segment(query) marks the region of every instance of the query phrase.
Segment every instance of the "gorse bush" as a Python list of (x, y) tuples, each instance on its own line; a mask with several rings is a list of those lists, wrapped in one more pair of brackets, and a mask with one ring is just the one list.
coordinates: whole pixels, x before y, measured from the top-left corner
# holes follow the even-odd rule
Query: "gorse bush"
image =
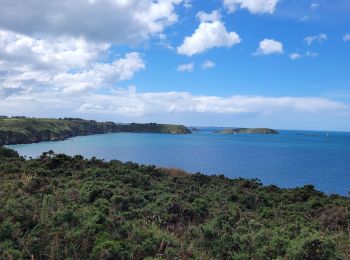
[(0, 159), (3, 158), (19, 157), (19, 154), (15, 151), (14, 150), (3, 147), (0, 146)]
[(37, 159), (25, 160), (6, 150), (0, 161), (0, 259), (201, 259), (350, 259), (350, 200), (340, 196), (327, 196), (310, 186), (293, 189), (281, 189), (275, 186), (263, 186), (258, 180), (228, 179), (223, 176), (207, 176), (199, 173), (191, 175), (177, 169), (164, 169), (127, 162), (113, 161), (107, 162), (93, 158), (89, 161), (81, 156), (70, 157), (65, 155), (56, 155), (51, 151)]

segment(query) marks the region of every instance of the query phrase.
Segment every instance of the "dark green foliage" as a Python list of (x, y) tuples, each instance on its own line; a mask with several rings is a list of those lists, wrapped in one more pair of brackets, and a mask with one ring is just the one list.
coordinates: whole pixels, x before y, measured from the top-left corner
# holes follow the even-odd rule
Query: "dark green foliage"
[(300, 260), (307, 259), (313, 260), (320, 259), (328, 260), (329, 259), (336, 259), (335, 248), (335, 242), (327, 238), (323, 238), (323, 234), (314, 234), (313, 236), (304, 238), (298, 239), (292, 242), (289, 250), (289, 254), (291, 258)]
[(48, 141), (63, 140), (70, 137), (94, 134), (100, 134), (120, 132), (133, 132), (162, 133), (185, 134), (191, 133), (191, 131), (184, 126), (180, 125), (158, 124), (153, 123), (145, 124), (138, 124), (134, 123), (130, 124), (116, 124), (112, 122), (97, 122), (93, 120), (86, 120), (75, 118), (56, 119), (34, 118), (17, 117), (13, 118), (0, 118), (0, 145), (16, 144), (31, 143), (43, 141)]
[(106, 162), (95, 158), (88, 160), (80, 156), (70, 157), (62, 154), (56, 155), (51, 151), (44, 154), (38, 159), (25, 161), (21, 158), (8, 158), (0, 160), (0, 259), (94, 259), (350, 259), (350, 200), (340, 196), (328, 196), (315, 190), (313, 186), (307, 186), (295, 189), (281, 189), (275, 186), (263, 186), (258, 180), (228, 179), (223, 176), (207, 176), (199, 173), (191, 175), (175, 169), (161, 169), (154, 167), (116, 161)]
[(19, 154), (15, 151), (14, 150), (3, 147), (0, 146), (0, 159), (3, 158), (8, 158), (19, 157)]

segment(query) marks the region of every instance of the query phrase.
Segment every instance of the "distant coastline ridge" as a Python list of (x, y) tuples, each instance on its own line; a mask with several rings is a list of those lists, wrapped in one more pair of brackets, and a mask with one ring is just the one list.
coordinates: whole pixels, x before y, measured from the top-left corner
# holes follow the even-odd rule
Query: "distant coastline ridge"
[(228, 128), (226, 129), (220, 130), (215, 132), (215, 133), (226, 134), (279, 134), (279, 132), (273, 129), (265, 128)]
[(86, 120), (78, 118), (62, 118), (64, 119), (42, 118), (10, 117), (2, 116), (0, 118), (0, 145), (22, 144), (35, 143), (43, 141), (55, 141), (64, 140), (71, 137), (98, 134), (115, 133), (120, 132), (143, 133), (154, 133), (177, 134), (190, 134), (191, 132), (188, 128), (182, 125), (164, 124), (149, 123), (143, 124), (138, 123), (122, 124), (117, 124), (113, 122), (98, 122), (94, 120)]

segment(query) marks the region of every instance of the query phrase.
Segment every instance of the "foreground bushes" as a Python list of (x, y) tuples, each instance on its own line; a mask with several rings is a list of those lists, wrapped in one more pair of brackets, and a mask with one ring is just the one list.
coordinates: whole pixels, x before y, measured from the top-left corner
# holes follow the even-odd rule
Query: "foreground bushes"
[(183, 259), (350, 259), (350, 200), (339, 196), (327, 196), (310, 186), (294, 189), (280, 189), (275, 186), (262, 186), (259, 181), (240, 179), (231, 180), (222, 176), (190, 175), (174, 169), (167, 170), (154, 167), (116, 161), (106, 162), (95, 159), (87, 160), (80, 156), (72, 157), (54, 154), (50, 152), (42, 155), (39, 159), (26, 161), (17, 157), (6, 156), (0, 160), (0, 259), (25, 259), (33, 257), (37, 259), (172, 259), (176, 258)]
[(15, 151), (14, 150), (3, 147), (0, 146), (0, 158), (4, 158), (19, 157), (18, 153)]

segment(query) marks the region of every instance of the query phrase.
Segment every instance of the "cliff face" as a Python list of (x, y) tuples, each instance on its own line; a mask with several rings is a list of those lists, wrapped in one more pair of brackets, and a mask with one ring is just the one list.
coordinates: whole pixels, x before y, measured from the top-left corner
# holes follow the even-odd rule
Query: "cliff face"
[(91, 120), (73, 119), (48, 119), (26, 118), (2, 118), (0, 121), (0, 145), (19, 144), (32, 143), (44, 141), (54, 141), (66, 139), (70, 137), (97, 134), (121, 132), (132, 132), (139, 133), (143, 132), (158, 133), (184, 134), (191, 133), (191, 131), (185, 127), (180, 125), (167, 125), (151, 123), (152, 124), (116, 124), (112, 122), (98, 122)]
[(225, 129), (221, 131), (216, 132), (218, 133), (227, 134), (277, 134), (279, 133), (275, 130), (267, 128), (237, 128), (233, 129)]

